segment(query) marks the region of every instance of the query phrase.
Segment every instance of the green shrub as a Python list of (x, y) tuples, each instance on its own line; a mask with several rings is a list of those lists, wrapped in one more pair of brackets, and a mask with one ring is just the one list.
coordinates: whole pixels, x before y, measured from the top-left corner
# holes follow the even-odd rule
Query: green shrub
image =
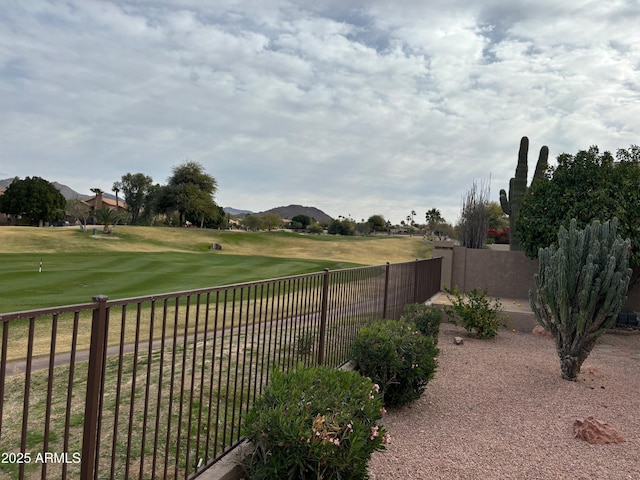
[(254, 444), (255, 452), (244, 460), (245, 471), (251, 479), (366, 479), (368, 464), (373, 452), (384, 449), (389, 440), (388, 432), (378, 424), (384, 411), (378, 386), (353, 371), (344, 371), (323, 367), (310, 367), (286, 374), (275, 372), (270, 383), (244, 419), (242, 433)]
[(353, 344), (353, 358), (357, 363), (362, 375), (370, 378), (379, 385), (386, 405), (393, 406), (408, 404), (420, 397), (429, 381), (434, 375), (437, 365), (435, 358), (438, 352), (433, 339), (417, 330), (414, 324), (402, 321), (382, 320), (362, 329)]
[(432, 337), (437, 344), (440, 324), (442, 320), (442, 311), (437, 306), (418, 303), (419, 304), (409, 304), (404, 307), (401, 318), (403, 320), (414, 324), (419, 331), (425, 335)]
[(444, 311), (450, 318), (453, 323), (457, 325), (459, 320), (469, 335), (475, 333), (478, 338), (487, 338), (496, 336), (500, 327), (505, 325), (505, 317), (500, 315), (503, 309), (501, 302), (497, 298), (492, 302), (488, 300), (486, 296), (487, 292), (486, 289), (474, 289), (464, 294), (460, 292), (457, 286), (452, 290), (445, 288), (448, 298), (452, 305), (450, 306), (444, 306)]

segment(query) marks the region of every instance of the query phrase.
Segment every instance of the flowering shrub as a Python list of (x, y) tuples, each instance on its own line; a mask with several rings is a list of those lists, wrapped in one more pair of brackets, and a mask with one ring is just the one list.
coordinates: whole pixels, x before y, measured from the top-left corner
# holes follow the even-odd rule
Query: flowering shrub
[(353, 344), (353, 358), (357, 363), (362, 375), (370, 378), (379, 385), (386, 405), (393, 406), (408, 404), (421, 396), (428, 382), (434, 375), (437, 365), (435, 358), (438, 353), (434, 339), (430, 336), (422, 334), (412, 323), (393, 320), (382, 320), (362, 329)]
[(286, 374), (275, 372), (270, 383), (244, 419), (242, 432), (252, 443), (255, 448), (254, 453), (246, 458), (243, 464), (250, 479), (336, 479), (340, 478), (357, 480), (367, 478), (367, 466), (373, 452), (384, 449), (390, 438), (388, 432), (377, 423), (382, 417), (384, 410), (379, 387), (355, 372), (342, 371), (326, 367), (310, 367)]
[[(499, 229), (495, 229), (491, 228), (487, 230), (487, 237), (488, 243), (503, 244), (510, 244), (510, 227), (504, 227)], [(491, 242), (488, 241), (491, 240)]]
[(402, 313), (401, 320), (413, 323), (420, 332), (433, 338), (435, 344), (437, 341), (440, 324), (442, 320), (442, 312), (437, 306), (418, 303), (416, 304), (409, 304), (405, 306)]

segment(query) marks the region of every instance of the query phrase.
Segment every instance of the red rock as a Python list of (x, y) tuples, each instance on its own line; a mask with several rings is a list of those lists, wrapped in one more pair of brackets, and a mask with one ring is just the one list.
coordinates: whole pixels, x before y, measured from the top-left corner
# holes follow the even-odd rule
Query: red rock
[(533, 330), (532, 333), (535, 335), (549, 338), (553, 338), (553, 334), (540, 325), (536, 325)]
[(577, 419), (574, 422), (574, 429), (575, 437), (586, 441), (591, 444), (623, 443), (624, 440), (621, 435), (616, 429), (605, 423), (593, 418), (591, 415), (583, 420)]

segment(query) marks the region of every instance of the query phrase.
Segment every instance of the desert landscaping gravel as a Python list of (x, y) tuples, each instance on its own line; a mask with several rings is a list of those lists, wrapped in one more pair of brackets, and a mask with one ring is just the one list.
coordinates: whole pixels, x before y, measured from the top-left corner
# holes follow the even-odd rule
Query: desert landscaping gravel
[[(369, 466), (371, 479), (595, 479), (599, 480), (640, 479), (640, 332), (616, 331), (603, 335), (583, 365), (577, 382), (561, 379), (559, 362), (553, 339), (504, 329), (495, 339), (481, 340), (467, 337), (463, 329), (449, 324), (442, 324), (439, 340), (438, 371), (420, 399), (408, 406), (388, 411), (383, 422), (391, 434), (391, 442), (386, 451), (375, 453)], [(591, 416), (618, 430), (625, 441), (617, 444), (593, 445), (574, 437), (573, 422)], [(463, 345), (454, 345), (454, 336), (464, 337)]]

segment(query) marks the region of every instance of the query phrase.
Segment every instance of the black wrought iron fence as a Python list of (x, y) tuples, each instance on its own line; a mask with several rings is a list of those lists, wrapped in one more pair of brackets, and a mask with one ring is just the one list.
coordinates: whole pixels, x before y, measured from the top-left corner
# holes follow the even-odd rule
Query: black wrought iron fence
[(195, 478), (241, 441), (241, 420), (263, 388), (274, 368), (286, 371), (301, 365), (322, 364), (337, 367), (349, 360), (351, 343), (361, 327), (372, 320), (399, 317), (404, 304), (425, 301), (439, 290), (441, 262), (440, 258), (406, 263), (340, 270), (213, 288), (119, 300), (96, 296), (91, 303), (0, 315), (2, 329), (0, 369), (0, 478), (35, 478), (92, 479)]

